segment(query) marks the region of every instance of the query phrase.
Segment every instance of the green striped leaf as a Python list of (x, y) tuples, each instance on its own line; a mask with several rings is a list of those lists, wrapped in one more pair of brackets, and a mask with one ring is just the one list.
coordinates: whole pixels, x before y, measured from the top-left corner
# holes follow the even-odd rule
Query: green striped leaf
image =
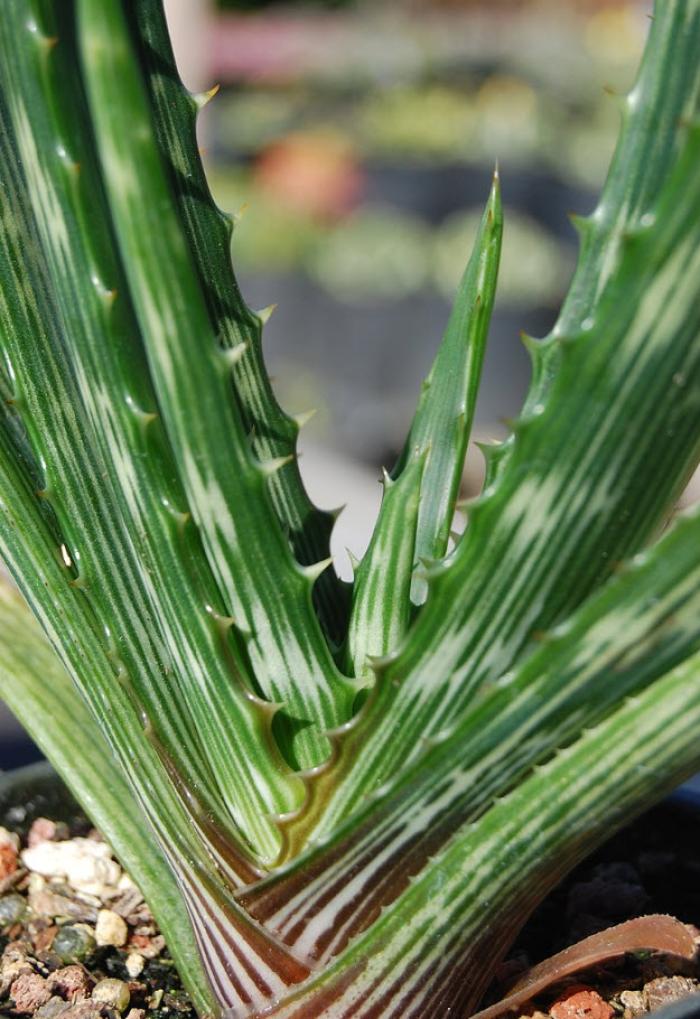
[[(461, 280), (446, 332), (430, 372), (423, 384), (417, 409), (400, 459), (392, 474), (397, 478), (415, 458), (425, 457), (415, 549), (415, 561), (439, 559), (446, 554), (475, 409), (489, 326), (494, 301), (500, 256), (503, 222), (499, 179), (496, 173), (471, 256)], [(419, 574), (413, 581), (413, 599), (424, 602), (427, 592), (426, 581)]]
[[(177, 74), (160, 0), (143, 0), (127, 10), (153, 116), (155, 136), (162, 153), (187, 240), (212, 321), (212, 326), (220, 343), (231, 350), (243, 343), (247, 346), (232, 368), (233, 385), (244, 428), (249, 435), (254, 454), (262, 463), (292, 458), (268, 479), (268, 488), (275, 510), (300, 564), (310, 567), (330, 556), (329, 540), (335, 517), (313, 506), (303, 486), (295, 453), (300, 422), (282, 411), (277, 402), (262, 359), (262, 318), (249, 310), (242, 299), (231, 267), (230, 244), (234, 219), (217, 208), (209, 192), (200, 157), (195, 132), (197, 114), (211, 94), (191, 95), (183, 86)], [(347, 608), (346, 586), (340, 583), (333, 569), (324, 571), (314, 586), (314, 600), (329, 635), (338, 643), (342, 642)]]
[(371, 675), (371, 659), (384, 657), (397, 648), (411, 621), (410, 591), (415, 561), (415, 548), (422, 484), (427, 456), (414, 456), (397, 481), (393, 481), (388, 474), (384, 474), (382, 507), (370, 544), (355, 574), (347, 643), (348, 672), (359, 677)]
[(502, 213), (499, 182), (496, 174), (469, 263), (462, 279), (446, 333), (428, 378), (424, 381), (419, 404), (401, 457), (393, 473), (399, 484), (387, 491), (388, 475), (385, 479), (385, 493), (370, 546), (356, 573), (348, 631), (348, 670), (360, 677), (368, 673), (367, 657), (381, 657), (396, 652), (411, 620), (410, 602), (404, 592), (408, 583), (414, 602), (423, 600), (427, 591), (424, 563), (445, 556), (474, 412), (496, 284), (502, 233)]
[(697, 655), (624, 704), (501, 799), (474, 825), (466, 825), (441, 853), (437, 854), (393, 904), (328, 966), (265, 1015), (281, 1019), (370, 1019), (420, 1019), (427, 1015), (468, 1015), (473, 1012), (511, 942), (533, 908), (571, 867), (647, 804), (663, 795), (700, 766), (700, 745), (696, 737), (700, 720), (700, 659)]
[[(194, 528), (187, 524), (187, 505), (163, 428), (154, 410), (157, 406), (123, 274), (113, 248), (100, 177), (89, 146), (90, 131), (70, 32), (46, 56), (27, 30), (21, 4), (8, 14), (7, 39), (15, 54), (6, 63), (6, 83), (18, 96), (5, 137), (17, 136), (16, 182), (7, 192), (9, 212), (22, 225), (23, 238), (35, 233), (37, 274), (43, 270), (55, 295), (54, 320), (44, 310), (45, 330), (33, 330), (15, 307), (7, 335), (18, 384), (28, 389), (26, 413), (34, 417), (37, 443), (55, 427), (64, 406), (81, 407), (81, 414), (65, 419), (64, 449), (54, 452), (58, 466), (68, 451), (90, 446), (101, 465), (99, 479), (88, 476), (82, 484), (105, 522), (99, 532), (84, 533), (68, 544), (74, 559), (81, 553), (92, 559), (96, 586), (103, 592), (114, 586), (114, 577), (100, 575), (105, 559), (96, 552), (102, 541), (116, 542), (121, 531), (120, 562), (131, 564), (132, 575), (149, 579), (145, 616), (162, 640), (163, 658), (169, 665), (152, 697), (153, 718), (184, 710), (177, 736), (164, 739), (169, 753), (187, 780), (209, 788), (210, 806), (224, 829), (235, 819), (259, 852), (273, 859), (280, 839), (266, 815), (295, 808), (303, 797), (302, 783), (290, 776), (276, 753), (270, 730), (271, 708), (251, 695), (245, 655), (226, 634), (226, 613)], [(59, 388), (31, 373), (37, 350), (46, 369), (64, 377)], [(61, 505), (59, 492), (46, 492), (68, 528), (80, 508)], [(61, 34), (62, 24), (46, 20), (41, 27), (46, 38)], [(101, 208), (106, 229), (95, 232), (90, 225)], [(55, 97), (70, 90), (73, 102), (56, 104)], [(117, 508), (131, 538), (114, 521)], [(24, 263), (19, 250), (9, 254), (18, 267)], [(60, 158), (52, 140), (62, 138)], [(188, 756), (201, 762), (193, 773)], [(9, 152), (4, 163), (9, 168), (14, 155)], [(18, 302), (19, 280), (12, 284)], [(90, 583), (84, 568), (80, 583)], [(173, 703), (172, 684), (177, 686), (178, 696)]]
[(593, 299), (584, 330), (558, 340), (560, 366), (547, 397), (516, 422), (514, 445), (495, 482), (470, 509), (469, 526), (453, 557), (432, 576), (430, 594), (397, 661), (389, 665), (376, 697), (370, 698), (347, 738), (348, 748), (335, 766), (332, 799), (324, 825), (326, 830), (354, 811), (363, 798), (417, 752), (421, 738), (442, 732), (485, 683), (507, 672), (539, 632), (564, 618), (602, 582), (622, 559), (640, 549), (663, 523), (699, 457), (700, 447), (700, 312), (696, 283), (700, 266), (700, 184), (693, 168), (700, 155), (700, 127), (687, 123), (683, 149), (656, 202), (654, 213), (621, 243), (614, 257), (615, 266), (600, 296)]
[[(67, 758), (67, 714), (104, 734), (84, 755), (106, 754), (119, 779), (103, 805), (117, 845), (142, 818), (154, 838), (154, 898), (178, 888), (165, 924), (186, 923), (179, 951), (200, 1004), (225, 1016), (425, 1016), (470, 1011), (518, 925), (558, 876), (606, 833), (699, 764), (700, 514), (684, 519), (650, 553), (640, 553), (663, 525), (700, 451), (700, 235), (699, 0), (660, 3), (603, 198), (582, 232), (580, 265), (553, 336), (531, 346), (534, 381), (511, 440), (490, 453), (486, 489), (470, 509), (468, 530), (447, 558), (447, 537), (476, 395), (500, 249), (500, 199), (494, 185), (479, 237), (367, 555), (357, 574), (349, 628), (344, 635), (345, 591), (312, 552), (326, 550), (330, 520), (312, 508), (292, 460), (296, 428), (277, 406), (261, 361), (259, 319), (245, 307), (232, 277), (226, 221), (211, 202), (194, 145), (195, 100), (178, 82), (158, 0), (8, 0), (0, 46), (0, 245), (0, 551), (65, 668), (50, 658), (62, 705), (46, 745), (88, 802), (97, 790)], [(0, 594), (0, 623), (20, 636), (14, 652), (0, 649), (0, 684), (14, 700), (27, 670), (29, 725), (40, 726), (50, 710), (15, 610)], [(428, 600), (418, 611), (415, 565), (428, 552)], [(333, 654), (343, 655), (355, 680), (339, 672)], [(265, 870), (282, 858), (292, 862), (274, 875)]]
[[(62, 776), (63, 780), (105, 837), (123, 865), (153, 908), (157, 920), (197, 1008), (205, 1014), (216, 1006), (211, 990), (203, 975), (194, 936), (178, 885), (160, 850), (154, 843), (144, 817), (113, 757), (108, 745), (59, 660), (48, 644), (38, 623), (8, 584), (0, 581), (0, 627), (3, 637), (0, 647), (0, 695)], [(90, 734), (90, 738), (76, 739), (75, 733)]]
[[(153, 138), (151, 114), (141, 75), (133, 60), (128, 29), (120, 3), (80, 0), (78, 7), (82, 61), (108, 203), (161, 410), (187, 497), (220, 589), (238, 628), (248, 635), (246, 649), (256, 681), (266, 698), (284, 706), (274, 730), (287, 761), (302, 768), (317, 765), (331, 753), (324, 731), (348, 719), (356, 687), (338, 673), (312, 607), (311, 592), (320, 566), (302, 567), (296, 562), (275, 514), (267, 487), (267, 476), (283, 465), (278, 461), (260, 463), (252, 453), (231, 389), (231, 368), (236, 352), (222, 346), (214, 333), (158, 148)], [(192, 337), (199, 337), (197, 355), (192, 357)]]
[[(7, 430), (0, 427), (0, 521), (0, 555), (18, 579), (36, 578), (36, 585), (26, 584), (29, 603), (79, 689), (84, 692), (89, 707), (149, 825), (143, 833), (151, 846), (149, 860), (156, 861), (159, 850), (173, 874), (192, 927), (176, 932), (181, 947), (172, 949), (181, 959), (194, 938), (198, 956), (189, 959), (181, 974), (198, 1001), (213, 999), (219, 1007), (252, 1009), (277, 998), (291, 985), (308, 974), (308, 968), (248, 917), (235, 900), (234, 888), (257, 877), (239, 846), (216, 827), (193, 793), (182, 797), (164, 767), (152, 730), (104, 645), (104, 636), (81, 589), (69, 585), (69, 575), (38, 505), (31, 482), (7, 453)], [(129, 818), (112, 812), (109, 826), (115, 840), (129, 838)], [(63, 737), (57, 729), (50, 751), (59, 755)], [(39, 717), (39, 706), (29, 709)], [(174, 901), (169, 908), (180, 909)], [(97, 774), (103, 779), (104, 767)]]
[[(649, 37), (638, 76), (622, 106), (622, 118), (618, 141), (601, 197), (593, 213), (587, 217), (573, 216), (572, 221), (580, 236), (580, 251), (576, 269), (558, 319), (549, 337), (543, 342), (523, 337), (533, 365), (533, 377), (524, 408), (526, 414), (543, 401), (558, 370), (560, 346), (552, 340), (576, 334), (585, 327), (592, 304), (601, 294), (615, 269), (621, 245), (628, 234), (635, 231), (654, 210), (659, 190), (683, 147), (689, 122), (697, 116), (700, 102), (700, 83), (695, 56), (700, 32), (700, 14), (695, 3), (682, 0), (669, 0), (660, 16), (651, 19)], [(509, 457), (515, 439), (511, 436), (492, 456), (487, 484), (493, 482)]]
[(461, 825), (474, 818), (558, 747), (567, 744), (624, 698), (637, 692), (700, 649), (700, 510), (680, 520), (650, 553), (641, 554), (553, 634), (548, 634), (520, 668), (491, 685), (442, 738), (427, 742), (422, 754), (405, 772), (369, 797), (360, 812), (327, 835), (320, 847), (295, 858), (288, 868), (260, 882), (242, 898), (247, 908), (289, 944), (315, 958), (331, 956), (379, 913)]

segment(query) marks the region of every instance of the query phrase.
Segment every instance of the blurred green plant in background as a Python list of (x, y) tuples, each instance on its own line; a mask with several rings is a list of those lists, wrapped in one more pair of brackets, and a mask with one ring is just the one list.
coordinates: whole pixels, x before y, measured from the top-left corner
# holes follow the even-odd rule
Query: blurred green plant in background
[[(379, 4), (227, 4), (217, 27), (212, 79), (222, 81), (222, 92), (210, 106), (206, 142), (211, 184), (221, 207), (244, 210), (234, 239), (234, 258), (245, 291), (260, 307), (278, 300), (282, 308), (265, 333), (272, 372), (294, 391), (294, 368), (314, 401), (328, 412), (318, 416), (312, 434), (374, 465), (395, 455), (420, 381), (430, 361), (458, 281), (455, 271), (473, 242), (485, 171), (502, 159), (506, 218), (501, 280), (476, 427), (481, 434), (500, 434), (499, 420), (515, 412), (524, 393), (529, 366), (518, 342), (519, 328), (540, 336), (548, 330), (570, 277), (577, 245), (568, 214), (588, 212), (602, 183), (619, 125), (619, 93), (630, 85), (646, 31), (645, 7), (632, 3), (444, 3), (395, 1)], [(348, 383), (344, 392), (333, 389), (339, 375)], [(389, 436), (390, 448), (376, 445), (379, 434)]]
[[(399, 3), (384, 5), (343, 4), (342, 30), (354, 38), (380, 35), (388, 53), (379, 68), (367, 60), (372, 47), (340, 52), (339, 38), (330, 39), (331, 56), (308, 52), (298, 66), (231, 81), (213, 108), (213, 187), (225, 207), (251, 206), (236, 240), (236, 256), (242, 270), (304, 271), (341, 300), (397, 299), (428, 286), (450, 297), (456, 281), (442, 268), (458, 243), (468, 248), (481, 195), (472, 192), (467, 177), (445, 197), (449, 207), (436, 213), (421, 207), (435, 180), (429, 172), (444, 167), (482, 167), (507, 151), (506, 202), (510, 181), (519, 174), (553, 177), (559, 189), (592, 192), (600, 186), (618, 128), (617, 102), (599, 91), (601, 79), (620, 87), (629, 81), (643, 38), (643, 17), (633, 4), (615, 5), (577, 14), (573, 4), (528, 13), (526, 39), (520, 30), (522, 15), (503, 16), (505, 5), (471, 5), (474, 23), (460, 21), (460, 32), (449, 30), (456, 11), (444, 11), (426, 26), (415, 13)], [(573, 236), (556, 206), (541, 226), (542, 210), (527, 207), (533, 188), (513, 197), (505, 246), (506, 269), (529, 255), (526, 276), (506, 271), (501, 301), (511, 304), (554, 304), (561, 295), (572, 261)], [(235, 2), (221, 4), (228, 9), (259, 10), (260, 32), (267, 40), (265, 10), (289, 11), (338, 7), (335, 3), (297, 5)], [(388, 166), (413, 175), (412, 195), (396, 204), (396, 191), (375, 180)], [(372, 261), (357, 257), (372, 242)], [(307, 194), (291, 185), (306, 176)], [(330, 196), (330, 207), (318, 207), (318, 196)], [(501, 31), (484, 30), (490, 16)]]
[[(366, 204), (334, 223), (322, 223), (311, 213), (282, 201), (255, 184), (245, 172), (231, 172), (215, 176), (212, 181), (220, 201), (227, 207), (239, 206), (244, 193), (249, 198), (236, 235), (236, 259), (241, 271), (275, 271), (283, 273), (300, 269), (340, 301), (397, 300), (421, 289), (432, 289), (451, 301), (459, 281), (458, 258), (473, 245), (481, 215), (478, 207), (453, 212), (440, 224), (433, 226), (416, 214), (384, 204)], [(528, 215), (509, 209), (508, 240), (502, 266), (499, 299), (502, 305), (549, 304), (555, 301), (568, 280), (572, 265), (570, 250)]]

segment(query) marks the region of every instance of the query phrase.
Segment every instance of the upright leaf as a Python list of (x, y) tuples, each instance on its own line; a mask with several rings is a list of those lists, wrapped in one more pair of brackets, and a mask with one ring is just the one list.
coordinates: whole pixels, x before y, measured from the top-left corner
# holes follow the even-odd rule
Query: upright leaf
[(410, 590), (415, 562), (416, 535), (426, 457), (425, 452), (422, 457), (416, 454), (395, 482), (386, 474), (383, 479), (383, 496), (380, 515), (369, 546), (355, 574), (347, 643), (348, 671), (359, 677), (372, 675), (371, 659), (388, 655), (396, 649), (408, 629), (411, 618)]
[[(277, 756), (270, 731), (271, 707), (253, 697), (245, 653), (227, 632), (226, 612), (197, 536), (188, 518), (187, 504), (162, 425), (114, 240), (91, 145), (91, 130), (80, 80), (71, 19), (45, 16), (34, 33), (27, 27), (25, 6), (14, 3), (6, 13), (4, 83), (9, 103), (4, 128), (6, 183), (1, 202), (21, 232), (21, 238), (6, 237), (7, 260), (3, 283), (7, 307), (4, 349), (12, 364), (22, 412), (52, 482), (40, 484), (69, 535), (83, 505), (93, 506), (95, 517), (67, 542), (68, 554), (81, 563), (80, 581), (100, 603), (111, 632), (126, 634), (141, 655), (144, 643), (158, 642), (158, 661), (136, 671), (136, 686), (170, 756), (187, 783), (208, 789), (209, 806), (224, 829), (234, 818), (263, 858), (274, 858), (279, 839), (268, 815), (295, 808), (303, 797), (303, 789)], [(61, 481), (73, 471), (81, 493), (66, 491)], [(34, 290), (29, 308), (22, 290), (22, 272)], [(60, 423), (63, 430), (62, 442), (51, 445), (47, 437)], [(118, 547), (119, 566), (99, 549)], [(80, 454), (91, 459), (86, 466), (69, 467)], [(45, 52), (41, 37), (60, 40)], [(108, 617), (115, 605), (120, 615)]]
[[(212, 324), (151, 125), (151, 112), (140, 71), (132, 58), (132, 45), (122, 5), (115, 0), (79, 0), (77, 7), (82, 62), (108, 202), (158, 398), (183, 484), (220, 590), (238, 627), (248, 634), (246, 650), (258, 685), (266, 698), (284, 706), (275, 730), (289, 763), (300, 768), (319, 764), (331, 751), (324, 731), (348, 719), (356, 688), (337, 671), (312, 606), (312, 587), (324, 563), (302, 568), (293, 557), (285, 535), (274, 512), (267, 487), (268, 476), (283, 465), (278, 461), (260, 463), (253, 454), (231, 388), (231, 368), (240, 352), (221, 346)], [(195, 357), (192, 338), (198, 338)]]
[[(257, 458), (264, 462), (292, 458), (267, 480), (275, 511), (301, 565), (310, 566), (330, 556), (329, 540), (335, 517), (314, 507), (304, 489), (295, 452), (299, 421), (281, 411), (271, 386), (262, 357), (262, 319), (245, 306), (231, 267), (230, 243), (234, 220), (217, 208), (210, 194), (196, 140), (196, 117), (210, 95), (192, 96), (179, 82), (160, 0), (142, 0), (127, 9), (153, 115), (154, 132), (164, 158), (187, 239), (216, 334), (223, 345), (231, 349), (243, 343), (246, 347), (232, 368), (232, 380), (243, 423)], [(340, 644), (347, 611), (347, 592), (331, 568), (321, 574), (314, 588), (314, 598), (329, 635)]]
[[(489, 197), (474, 244), (473, 251), (460, 283), (446, 332), (430, 372), (423, 384), (417, 409), (400, 459), (392, 474), (397, 478), (410, 462), (425, 454), (426, 461), (422, 484), (415, 553), (416, 560), (442, 558), (447, 549), (469, 436), (473, 420), (497, 281), (503, 225), (499, 178), (496, 171)], [(413, 597), (423, 601), (426, 593), (424, 582), (418, 577), (413, 584)]]

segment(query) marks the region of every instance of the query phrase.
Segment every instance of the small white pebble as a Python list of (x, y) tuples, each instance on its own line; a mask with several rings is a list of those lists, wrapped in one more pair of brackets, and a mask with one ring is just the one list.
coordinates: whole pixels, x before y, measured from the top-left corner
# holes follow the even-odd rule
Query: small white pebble
[(119, 891), (134, 890), (138, 890), (136, 885), (129, 875), (125, 872), (123, 872), (117, 884)]
[(111, 910), (103, 909), (98, 912), (95, 930), (95, 938), (98, 946), (107, 946), (122, 947), (126, 942), (128, 934), (127, 926), (123, 918)]
[(67, 869), (66, 877), (70, 885), (78, 891), (82, 891), (95, 895), (102, 900), (113, 895), (118, 881), (121, 875), (121, 869), (117, 863), (110, 859), (96, 857), (84, 856), (71, 861)]
[(99, 981), (95, 986), (92, 993), (92, 1000), (100, 1002), (118, 1010), (120, 1012), (124, 1012), (129, 1005), (130, 999), (130, 993), (127, 985), (122, 981), (112, 978), (106, 978)]
[(73, 860), (88, 857), (96, 857), (112, 856), (109, 848), (103, 843), (96, 843), (86, 839), (77, 838), (60, 842), (53, 842), (45, 841), (26, 849), (22, 853), (22, 859), (27, 868), (48, 877), (57, 876), (65, 876), (67, 867)]
[(46, 888), (46, 881), (44, 877), (37, 873), (33, 872), (29, 874), (28, 887), (28, 894), (32, 896), (41, 892)]
[(641, 1014), (647, 1011), (646, 1005), (643, 992), (636, 990), (626, 990), (620, 993), (620, 1000), (625, 1009), (630, 1011), (634, 1014)]
[(60, 842), (43, 842), (22, 852), (21, 858), (27, 869), (47, 877), (64, 877), (75, 890), (94, 895), (102, 900), (114, 894), (122, 873), (120, 866), (111, 858), (111, 850), (107, 844), (88, 839), (77, 838)]
[(20, 849), (20, 840), (17, 834), (9, 831), (0, 825), (0, 846), (8, 846), (17, 851)]
[(143, 971), (145, 964), (144, 957), (137, 953), (130, 953), (125, 960), (125, 966), (128, 974), (131, 979), (137, 979)]
[(153, 993), (147, 1001), (148, 1007), (154, 1010), (158, 1009), (164, 996), (164, 992), (162, 988), (159, 988)]

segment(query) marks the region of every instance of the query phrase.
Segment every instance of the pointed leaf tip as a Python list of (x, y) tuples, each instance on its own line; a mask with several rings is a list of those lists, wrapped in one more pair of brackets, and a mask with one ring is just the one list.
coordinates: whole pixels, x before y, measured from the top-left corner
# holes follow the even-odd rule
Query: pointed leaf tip
[(333, 562), (333, 557), (328, 557), (328, 558), (307, 566), (302, 567), (302, 573), (313, 583)]
[(522, 330), (519, 332), (519, 338), (522, 344), (528, 352), (532, 352), (538, 348), (539, 341), (534, 337)]
[(217, 631), (220, 635), (224, 636), (232, 627), (236, 626), (236, 619), (232, 616), (219, 613), (210, 605), (206, 605), (205, 610), (212, 620)]
[(487, 440), (475, 440), (474, 444), (481, 453), (487, 466), (489, 463), (502, 447), (502, 442), (498, 440), (491, 439)]
[(290, 453), (289, 455), (272, 458), (266, 461), (261, 461), (259, 465), (264, 475), (268, 477), (273, 475), (296, 458), (296, 454)]
[(257, 316), (263, 326), (266, 325), (269, 320), (276, 309), (278, 304), (273, 303), (257, 312)]
[(231, 221), (233, 227), (237, 226), (242, 220), (249, 208), (249, 202), (245, 201), (234, 213), (229, 214)]
[(492, 178), (491, 187), (487, 204), (487, 208), (493, 212), (494, 219), (499, 223), (502, 221), (502, 199), (500, 181), (500, 175), (497, 163)]
[(398, 656), (396, 651), (381, 655), (366, 654), (365, 658), (367, 665), (378, 675), (387, 670), (396, 660)]
[[(428, 377), (429, 384), (423, 387), (407, 441), (394, 473), (395, 477), (425, 444), (430, 443), (431, 450), (421, 482), (421, 497), (415, 549), (419, 555), (441, 556), (445, 553), (474, 413), (495, 294), (501, 247), (503, 217), (498, 173), (495, 172), (475, 242), (458, 288), (453, 308), (443, 340)], [(420, 597), (421, 585), (414, 582), (412, 594), (414, 602)]]
[(218, 83), (208, 90), (197, 93), (191, 93), (192, 98), (198, 110), (201, 111), (214, 97), (220, 90), (221, 85)]
[(299, 429), (303, 428), (318, 412), (318, 408), (312, 408), (308, 410), (291, 416)]

